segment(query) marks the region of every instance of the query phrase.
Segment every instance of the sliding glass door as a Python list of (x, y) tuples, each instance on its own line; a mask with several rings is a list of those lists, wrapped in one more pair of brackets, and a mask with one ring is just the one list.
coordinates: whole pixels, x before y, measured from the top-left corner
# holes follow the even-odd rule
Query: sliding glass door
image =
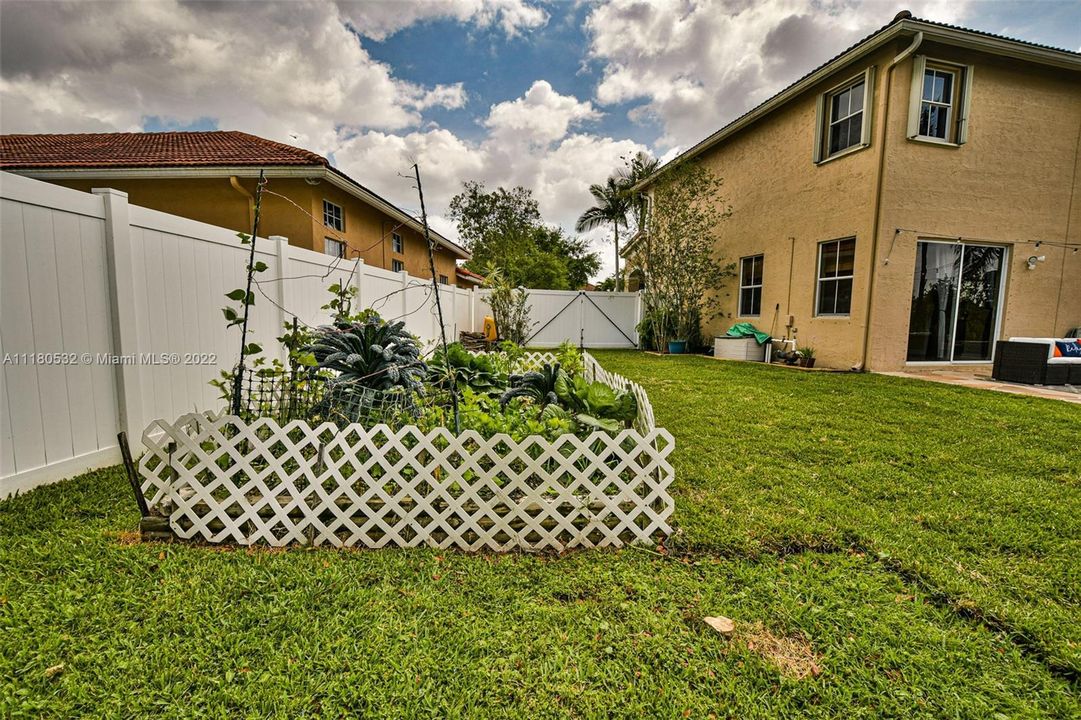
[(1000, 311), (1005, 248), (993, 246), (927, 241), (919, 241), (917, 247), (912, 299), (907, 358), (908, 362), (986, 362), (991, 360)]

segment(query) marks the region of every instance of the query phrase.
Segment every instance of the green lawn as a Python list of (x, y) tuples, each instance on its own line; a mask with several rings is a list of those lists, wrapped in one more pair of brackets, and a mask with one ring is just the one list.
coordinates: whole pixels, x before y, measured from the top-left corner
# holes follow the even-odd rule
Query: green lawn
[[(1081, 658), (1081, 503), (1077, 455), (1081, 410), (1068, 404), (878, 376), (809, 373), (745, 364), (606, 351), (597, 355), (605, 366), (645, 384), (661, 422), (677, 437), (676, 527), (667, 558), (643, 549), (573, 553), (560, 557), (470, 555), (429, 551), (237, 550), (131, 543), (137, 518), (126, 482), (117, 470), (94, 473), (0, 504), (0, 717), (709, 717), (1078, 717)], [(725, 641), (700, 619), (721, 614), (738, 620), (736, 637)]]

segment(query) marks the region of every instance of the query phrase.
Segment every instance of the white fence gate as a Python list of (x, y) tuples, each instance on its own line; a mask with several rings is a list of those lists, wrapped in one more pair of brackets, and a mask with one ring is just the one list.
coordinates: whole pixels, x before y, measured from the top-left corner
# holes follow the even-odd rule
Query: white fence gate
[[(629, 293), (546, 290), (529, 290), (531, 332), (526, 345), (541, 348), (552, 348), (567, 340), (586, 348), (636, 348), (639, 341), (637, 327), (641, 319), (641, 297), (639, 293)], [(486, 299), (490, 291), (480, 290), (478, 295), (474, 325), (481, 328), (484, 316), (492, 314)]]

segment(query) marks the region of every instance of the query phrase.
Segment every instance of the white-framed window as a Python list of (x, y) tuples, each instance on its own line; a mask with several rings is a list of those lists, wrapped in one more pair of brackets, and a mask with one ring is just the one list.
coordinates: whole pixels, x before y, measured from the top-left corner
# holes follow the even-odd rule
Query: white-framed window
[(392, 252), (400, 254), (404, 254), (404, 242), (402, 236), (398, 233), (394, 232), (396, 233), (392, 233)]
[(449, 285), (449, 278), (447, 275), (441, 274), (439, 276), (439, 283), (445, 285)]
[(849, 316), (851, 309), (856, 238), (846, 238), (819, 243), (816, 294), (816, 316)]
[(759, 317), (761, 310), (762, 277), (764, 256), (760, 254), (742, 258), (740, 262), (740, 274), (739, 317)]
[(819, 95), (817, 106), (817, 130), (813, 161), (818, 163), (857, 149), (871, 145), (871, 111), (874, 83), (874, 66)]
[(331, 256), (341, 258), (345, 258), (345, 251), (346, 247), (344, 242), (327, 236), (324, 240), (324, 253)]
[(924, 56), (916, 56), (913, 61), (913, 73), (907, 134), (910, 139), (958, 145), (967, 143), (973, 69), (972, 66), (959, 65), (930, 59)]
[(324, 199), (323, 202), (323, 218), (324, 226), (339, 231), (344, 231), (344, 212), (342, 207)]
[(401, 272), (405, 270), (404, 262), (400, 260), (394, 259), (391, 267), (392, 271), (397, 272)]

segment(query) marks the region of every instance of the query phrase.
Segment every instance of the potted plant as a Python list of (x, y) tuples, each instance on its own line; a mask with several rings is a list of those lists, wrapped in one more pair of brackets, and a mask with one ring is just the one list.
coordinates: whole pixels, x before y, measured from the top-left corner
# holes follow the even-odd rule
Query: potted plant
[(815, 364), (815, 349), (811, 346), (804, 346), (797, 349), (797, 354), (799, 357), (799, 366), (809, 368), (813, 368)]

